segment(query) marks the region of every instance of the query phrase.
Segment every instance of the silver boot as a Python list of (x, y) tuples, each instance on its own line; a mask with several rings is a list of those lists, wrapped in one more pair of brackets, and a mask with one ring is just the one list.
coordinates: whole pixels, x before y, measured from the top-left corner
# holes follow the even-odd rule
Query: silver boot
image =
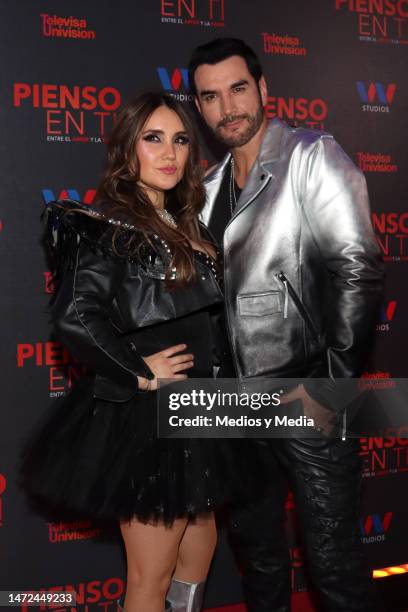
[(190, 583), (174, 579), (173, 579), (166, 597), (166, 601), (170, 603), (172, 612), (201, 612), (203, 601), (206, 581), (199, 583)]

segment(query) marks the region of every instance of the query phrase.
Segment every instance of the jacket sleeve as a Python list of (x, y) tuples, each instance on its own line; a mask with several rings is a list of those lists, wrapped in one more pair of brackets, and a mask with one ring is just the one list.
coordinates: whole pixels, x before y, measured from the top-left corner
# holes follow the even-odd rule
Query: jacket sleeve
[(343, 386), (345, 393), (335, 388), (335, 378), (359, 377), (371, 346), (383, 292), (384, 272), (379, 246), (376, 241), (370, 218), (370, 209), (365, 179), (362, 173), (349, 158), (331, 136), (322, 136), (316, 143), (305, 176), (303, 209), (313, 236), (332, 281), (332, 298), (327, 326), (326, 349), (327, 359), (324, 369), (314, 376), (327, 377), (327, 383), (318, 385), (311, 380), (305, 385), (310, 395), (320, 402), (337, 411), (342, 409), (353, 395), (352, 386)]
[[(59, 282), (57, 294), (52, 306), (52, 317), (58, 336), (64, 344), (77, 359), (96, 373), (95, 386), (95, 396), (105, 400), (121, 402), (128, 401), (138, 392), (137, 375), (153, 379), (152, 373), (133, 345), (128, 343), (119, 333), (111, 322), (110, 317), (111, 307), (125, 271), (126, 261), (103, 247), (101, 240), (92, 242), (88, 234), (66, 220), (62, 222), (65, 229), (59, 228), (65, 235), (71, 231), (72, 235), (70, 250), (73, 264), (65, 269), (63, 277)], [(58, 229), (55, 247), (58, 251)], [(91, 220), (91, 224), (101, 223), (96, 220)]]

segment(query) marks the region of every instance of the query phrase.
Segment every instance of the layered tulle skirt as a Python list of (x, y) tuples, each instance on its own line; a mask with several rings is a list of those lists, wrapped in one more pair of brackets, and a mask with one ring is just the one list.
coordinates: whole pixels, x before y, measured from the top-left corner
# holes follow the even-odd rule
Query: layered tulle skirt
[(242, 439), (157, 439), (156, 434), (156, 392), (138, 393), (134, 400), (123, 403), (112, 403), (93, 398), (93, 377), (86, 377), (78, 383), (67, 397), (56, 401), (26, 446), (22, 467), (22, 482), (32, 501), (39, 507), (51, 508), (67, 515), (83, 518), (126, 520), (136, 518), (144, 522), (163, 522), (169, 525), (177, 518), (198, 516), (224, 506), (253, 500), (260, 494), (268, 477), (266, 465), (255, 441)]

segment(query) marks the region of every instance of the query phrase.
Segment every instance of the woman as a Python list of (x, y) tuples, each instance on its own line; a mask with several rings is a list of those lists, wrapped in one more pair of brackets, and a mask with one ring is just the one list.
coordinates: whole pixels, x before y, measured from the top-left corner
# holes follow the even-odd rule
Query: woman
[(25, 482), (36, 498), (84, 516), (119, 520), (127, 557), (126, 612), (164, 612), (166, 595), (172, 576), (173, 580), (168, 596), (175, 610), (200, 611), (204, 584), (217, 540), (213, 509), (234, 499), (254, 480), (254, 468), (236, 441), (156, 439), (156, 391), (158, 378), (211, 377), (221, 349), (216, 324), (223, 304), (217, 277), (216, 252), (197, 219), (204, 202), (198, 144), (189, 116), (181, 104), (168, 95), (147, 93), (130, 102), (121, 112), (109, 142), (107, 169), (97, 193), (96, 206), (91, 209), (73, 201), (62, 201), (48, 206), (48, 225), (56, 261), (57, 292), (52, 307), (53, 320), (59, 337), (73, 355), (95, 373), (84, 377), (61, 404), (54, 408), (28, 452), (25, 464)]

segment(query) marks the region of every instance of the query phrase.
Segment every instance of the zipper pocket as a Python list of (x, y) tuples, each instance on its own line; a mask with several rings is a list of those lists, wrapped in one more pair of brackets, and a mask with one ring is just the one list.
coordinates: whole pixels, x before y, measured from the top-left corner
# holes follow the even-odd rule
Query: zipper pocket
[(281, 271), (275, 276), (281, 281), (285, 288), (284, 305), (284, 318), (288, 318), (288, 297), (290, 296), (315, 341), (318, 341), (318, 334), (313, 322), (311, 318), (304, 305), (284, 273)]

